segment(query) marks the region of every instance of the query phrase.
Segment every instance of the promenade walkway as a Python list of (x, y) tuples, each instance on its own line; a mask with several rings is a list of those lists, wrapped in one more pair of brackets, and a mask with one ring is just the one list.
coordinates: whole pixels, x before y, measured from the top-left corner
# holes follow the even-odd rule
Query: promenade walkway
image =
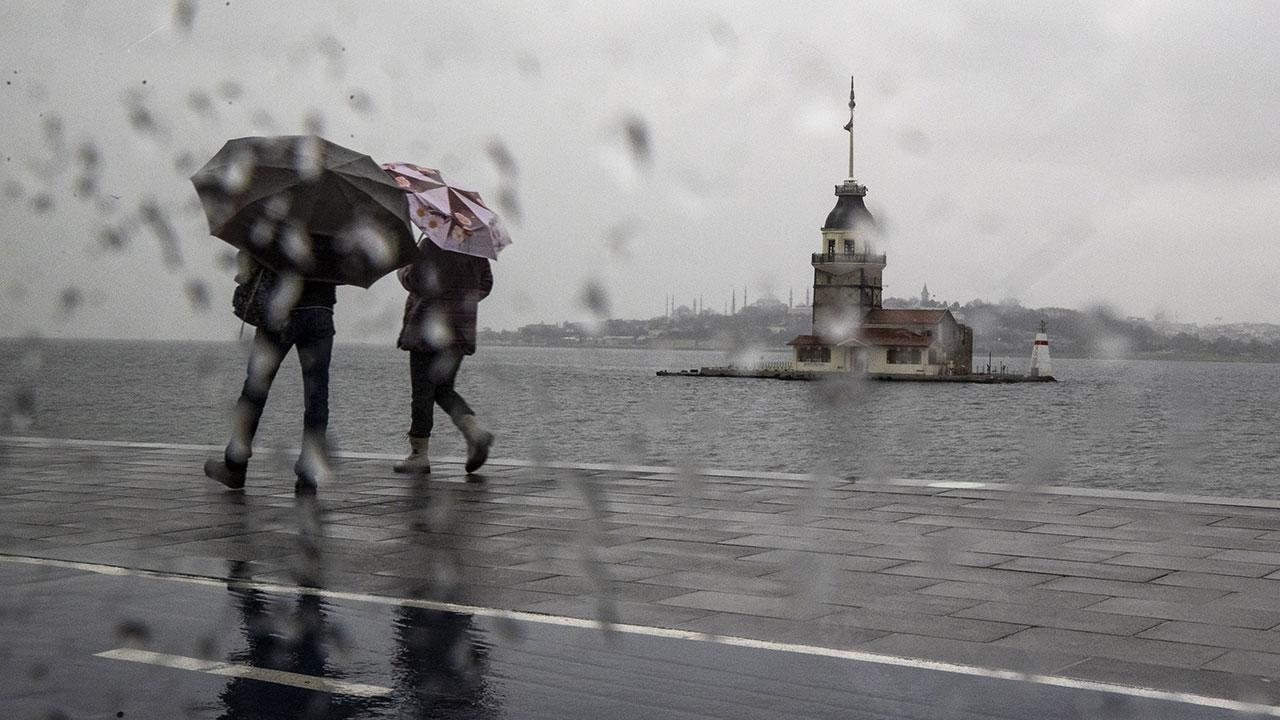
[(480, 482), (467, 482), (457, 459), (436, 460), (430, 482), (414, 483), (389, 471), (390, 456), (349, 453), (336, 458), (337, 479), (319, 490), (317, 523), (297, 514), (289, 457), (259, 454), (244, 493), (226, 491), (200, 474), (206, 446), (0, 438), (0, 563), (74, 567), (106, 572), (225, 579), (237, 561), (252, 565), (255, 580), (290, 586), (305, 584), (362, 597), (413, 598), (478, 612), (545, 618), (547, 622), (604, 621), (616, 630), (698, 639), (1066, 686), (1151, 689), (1204, 703), (1242, 703), (1263, 714), (1280, 712), (1280, 502), (965, 483), (880, 482), (786, 474), (490, 460)]

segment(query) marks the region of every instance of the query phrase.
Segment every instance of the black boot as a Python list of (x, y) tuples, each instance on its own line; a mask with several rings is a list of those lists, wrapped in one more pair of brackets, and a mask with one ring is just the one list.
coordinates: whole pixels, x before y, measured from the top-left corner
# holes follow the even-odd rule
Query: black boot
[(242, 489), (245, 485), (247, 468), (247, 464), (234, 465), (224, 457), (223, 459), (211, 458), (206, 460), (203, 468), (205, 475), (231, 489)]

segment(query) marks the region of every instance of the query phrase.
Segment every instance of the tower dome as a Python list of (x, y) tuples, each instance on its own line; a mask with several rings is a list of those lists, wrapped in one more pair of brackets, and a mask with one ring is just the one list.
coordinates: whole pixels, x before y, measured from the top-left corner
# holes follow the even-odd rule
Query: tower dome
[(848, 176), (844, 182), (835, 187), (836, 205), (828, 215), (822, 229), (824, 233), (828, 231), (853, 231), (867, 226), (875, 227), (875, 220), (865, 205), (864, 199), (868, 188), (856, 182), (854, 172), (854, 135), (853, 114), (856, 106), (853, 83), (851, 76), (849, 105), (849, 121), (844, 128), (849, 134)]
[(821, 229), (825, 231), (834, 230), (855, 230), (870, 226), (875, 227), (876, 221), (865, 205), (864, 198), (867, 192), (865, 187), (850, 180), (836, 187), (837, 203), (828, 215), (824, 224)]

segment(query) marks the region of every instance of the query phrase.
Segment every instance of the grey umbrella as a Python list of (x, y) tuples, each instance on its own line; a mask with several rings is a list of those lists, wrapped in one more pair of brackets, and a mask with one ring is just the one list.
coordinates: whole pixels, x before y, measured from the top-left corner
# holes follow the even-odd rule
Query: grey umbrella
[(308, 279), (367, 287), (387, 273), (412, 261), (417, 251), (408, 220), (406, 193), (368, 156), (312, 135), (296, 136), (248, 137), (230, 140), (191, 178), (204, 208), (211, 234), (246, 252), (278, 273), (296, 273)]

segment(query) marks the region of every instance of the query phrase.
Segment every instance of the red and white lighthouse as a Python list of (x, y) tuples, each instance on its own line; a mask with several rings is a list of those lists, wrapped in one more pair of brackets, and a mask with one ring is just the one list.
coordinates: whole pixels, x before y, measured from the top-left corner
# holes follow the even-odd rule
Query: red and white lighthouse
[(1029, 373), (1030, 377), (1052, 376), (1052, 369), (1049, 348), (1049, 344), (1045, 321), (1042, 320), (1034, 342)]

